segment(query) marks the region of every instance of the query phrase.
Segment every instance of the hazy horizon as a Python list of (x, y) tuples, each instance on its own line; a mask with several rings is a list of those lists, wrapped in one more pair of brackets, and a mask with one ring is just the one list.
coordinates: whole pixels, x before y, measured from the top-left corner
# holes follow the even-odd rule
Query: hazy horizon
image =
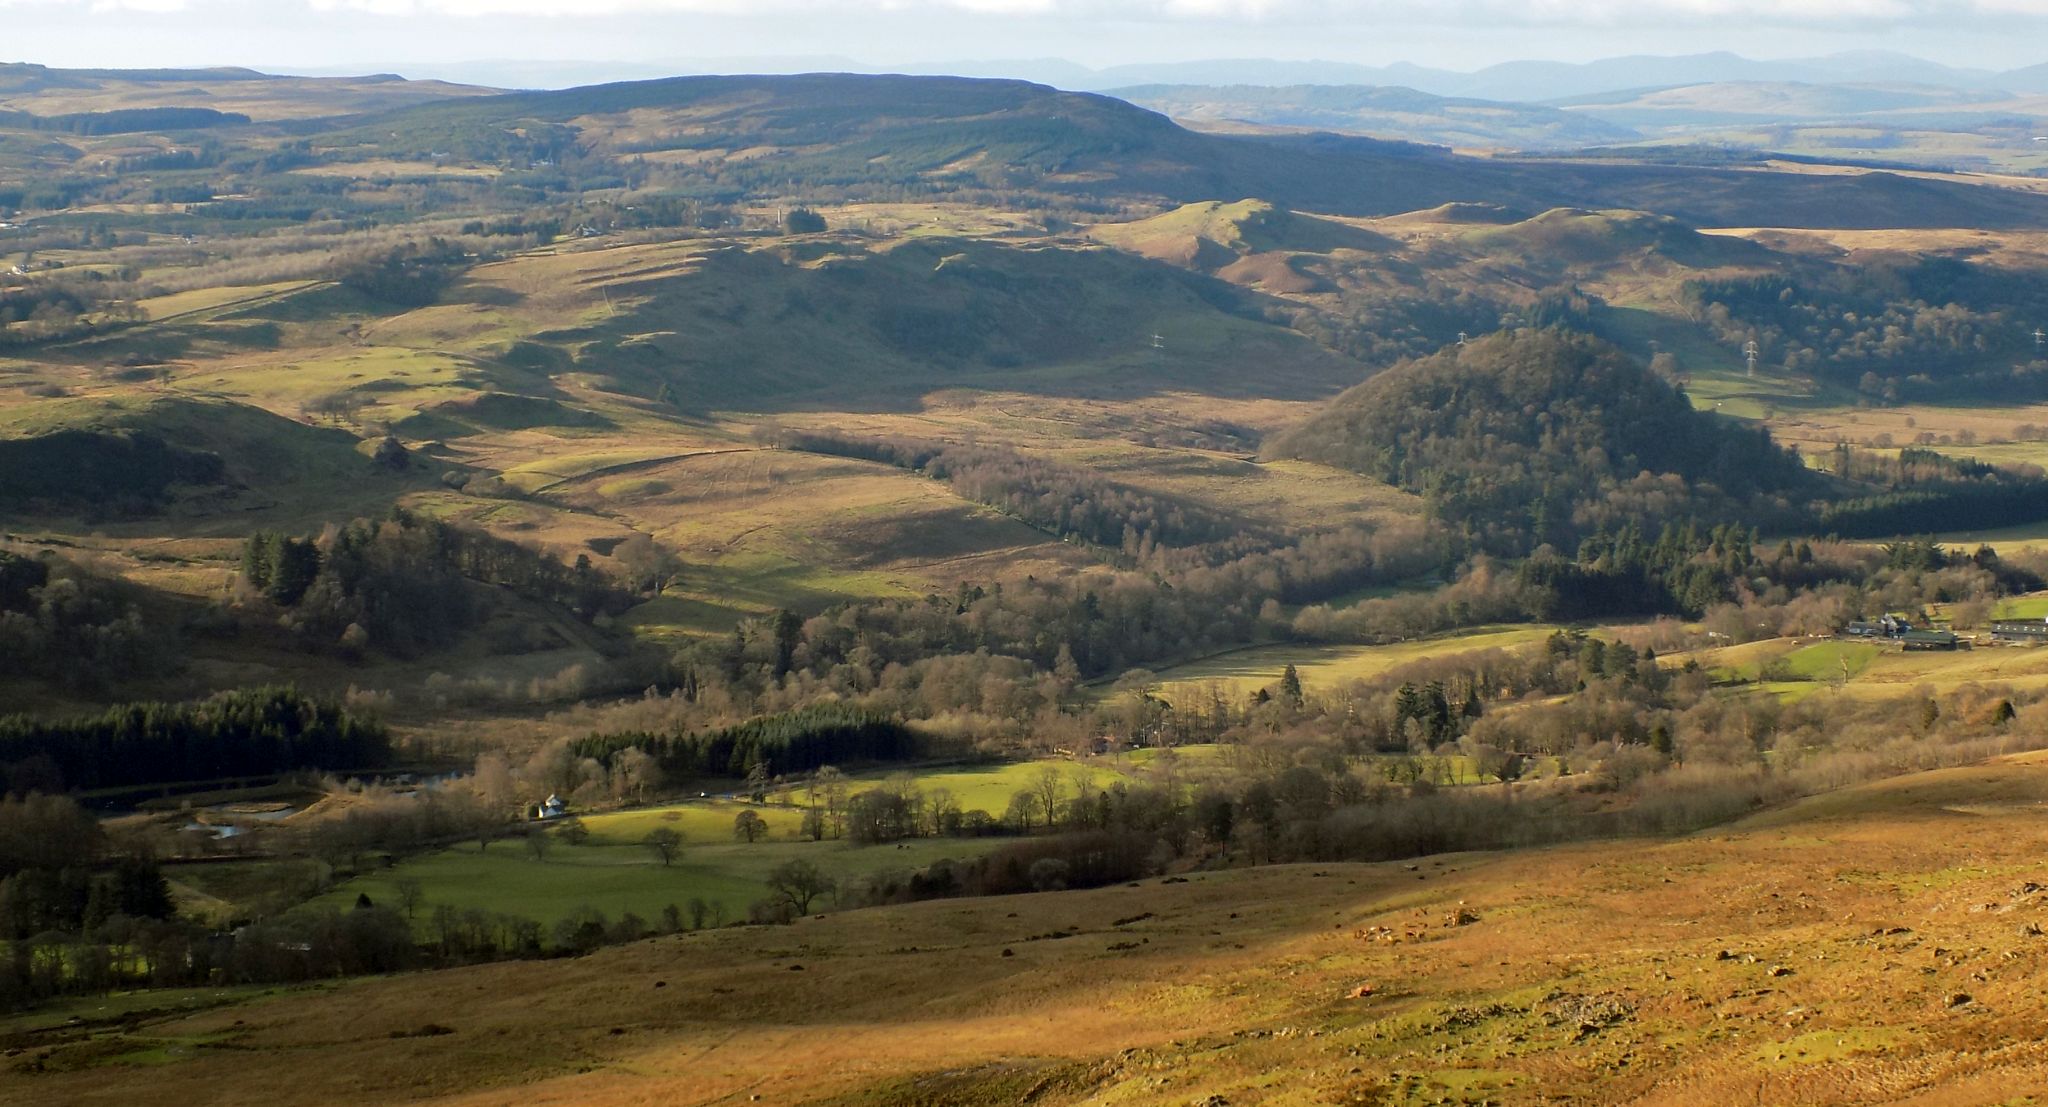
[(175, 0), (0, 0), (7, 59), (63, 67), (191, 67), (229, 65), (284, 72), (396, 72), (415, 77), (441, 76), (483, 63), (564, 64), (631, 77), (666, 68), (705, 70), (721, 60), (758, 66), (772, 60), (845, 59), (874, 68), (997, 65), (1056, 59), (1092, 68), (1233, 58), (1381, 65), (1401, 63), (1465, 72), (1519, 60), (1582, 62), (1624, 55), (1688, 55), (1724, 51), (1763, 61), (1859, 51), (1894, 51), (1960, 68), (2013, 69), (2048, 60), (2048, 0), (1652, 0), (1644, 3), (1471, 0), (1344, 3), (1334, 0), (661, 0)]

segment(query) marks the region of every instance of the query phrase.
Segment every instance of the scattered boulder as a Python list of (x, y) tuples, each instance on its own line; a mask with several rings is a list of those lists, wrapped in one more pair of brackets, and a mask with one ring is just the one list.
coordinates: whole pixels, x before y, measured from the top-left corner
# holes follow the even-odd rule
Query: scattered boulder
[(1591, 995), (1576, 995), (1552, 992), (1538, 1007), (1539, 1015), (1547, 1025), (1574, 1028), (1574, 1042), (1589, 1037), (1605, 1029), (1631, 1020), (1635, 1013), (1635, 1005), (1619, 993), (1599, 993)]

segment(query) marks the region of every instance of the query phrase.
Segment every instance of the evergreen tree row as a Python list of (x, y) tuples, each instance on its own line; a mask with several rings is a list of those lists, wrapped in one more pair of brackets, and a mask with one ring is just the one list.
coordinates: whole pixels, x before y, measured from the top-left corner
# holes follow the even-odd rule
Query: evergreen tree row
[(0, 766), (38, 764), (56, 772), (65, 787), (77, 790), (240, 777), (304, 769), (349, 770), (373, 768), (385, 764), (391, 753), (389, 734), (382, 724), (350, 713), (335, 702), (312, 699), (289, 687), (264, 687), (224, 693), (203, 701), (188, 703), (136, 703), (113, 707), (100, 715), (53, 721), (19, 716), (0, 718)]
[(887, 716), (839, 704), (827, 704), (755, 719), (738, 725), (700, 734), (659, 734), (646, 732), (594, 735), (576, 742), (573, 749), (577, 756), (605, 760), (630, 747), (652, 755), (665, 775), (673, 780), (712, 777), (738, 779), (763, 773), (773, 776), (802, 772), (833, 764), (912, 760), (924, 752), (920, 737), (900, 721)]

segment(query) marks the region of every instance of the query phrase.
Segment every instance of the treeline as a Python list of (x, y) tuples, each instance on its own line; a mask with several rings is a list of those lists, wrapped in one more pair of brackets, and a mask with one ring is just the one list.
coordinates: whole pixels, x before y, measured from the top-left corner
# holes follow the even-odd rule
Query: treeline
[(1797, 456), (1773, 444), (1767, 432), (1694, 411), (1685, 395), (1613, 347), (1590, 337), (1552, 329), (1503, 332), (1389, 369), (1338, 397), (1324, 411), (1271, 444), (1272, 454), (1316, 460), (1372, 476), (1425, 496), (1433, 515), (1486, 551), (1517, 556), (1546, 543), (1572, 545), (1594, 519), (1624, 515), (1648, 524), (1692, 518), (1730, 518), (1740, 509), (1782, 515), (1789, 505), (1767, 499), (1807, 489), (1811, 481)]
[(370, 905), (354, 912), (311, 911), (219, 930), (177, 917), (169, 886), (154, 859), (104, 830), (100, 821), (67, 796), (0, 797), (0, 998), (0, 1009), (15, 1010), (60, 995), (99, 994), (112, 989), (281, 982), (393, 970), (458, 960), (415, 945), (406, 916)]
[[(97, 576), (54, 556), (24, 557), (0, 549), (0, 671), (50, 680), (77, 691), (100, 693), (119, 682), (161, 671), (171, 662), (165, 635), (142, 617), (138, 590), (127, 583)], [(8, 783), (0, 774), (0, 787)]]
[(642, 732), (593, 735), (571, 745), (574, 755), (609, 762), (622, 750), (633, 749), (651, 756), (662, 775), (672, 781), (709, 778), (758, 779), (809, 771), (836, 763), (910, 761), (922, 755), (927, 748), (919, 735), (896, 718), (845, 705), (823, 704), (796, 711), (763, 717), (700, 734)]
[[(1961, 627), (1984, 617), (1998, 597), (2042, 586), (2038, 559), (2003, 560), (1987, 548), (1969, 556), (1928, 542), (1898, 543), (1887, 551), (1836, 541), (1758, 542), (1754, 529), (1729, 523), (1669, 525), (1652, 538), (1634, 526), (1594, 530), (1571, 554), (1545, 547), (1515, 566), (1474, 556), (1451, 583), (1333, 605), (1311, 601), (1312, 589), (1290, 590), (1262, 555), (1213, 569), (1048, 581), (1028, 580), (908, 601), (869, 601), (811, 616), (749, 620), (733, 637), (691, 645), (675, 657), (675, 693), (618, 709), (617, 721), (583, 724), (582, 733), (703, 731), (736, 714), (789, 711), (820, 702), (839, 702), (913, 721), (940, 740), (1073, 748), (1103, 734), (1172, 742), (1214, 741), (1233, 725), (1209, 708), (1156, 711), (1158, 697), (1116, 696), (1111, 708), (1075, 711), (1075, 691), (1088, 677), (1121, 676), (1119, 686), (1143, 687), (1146, 665), (1202, 648), (1262, 639), (1354, 643), (1399, 641), (1482, 623), (1637, 617), (1661, 613), (1697, 620), (1728, 641), (1834, 632), (1853, 619), (1943, 602)], [(1378, 552), (1355, 536), (1333, 548), (1331, 565), (1393, 567), (1428, 545), (1419, 543)]]
[[(1616, 615), (1679, 614), (1698, 618), (1709, 606), (1729, 600), (1738, 582), (1745, 584), (1765, 573), (1765, 565), (1757, 554), (1757, 531), (1729, 522), (1704, 531), (1696, 523), (1683, 526), (1666, 524), (1655, 543), (1646, 541), (1639, 528), (1631, 523), (1612, 535), (1598, 529), (1580, 544), (1576, 558), (1568, 559), (1549, 549), (1540, 550), (1516, 568), (1515, 581), (1523, 590), (1523, 607), (1532, 618), (1543, 621), (1576, 620)], [(1812, 564), (1811, 550), (1808, 546), (1805, 561), (1799, 563), (1796, 548), (1792, 553), (1797, 564)]]
[(807, 676), (873, 690), (893, 668), (908, 670), (927, 660), (983, 654), (1019, 659), (1056, 678), (1070, 681), (1120, 673), (1135, 666), (1250, 641), (1283, 603), (1310, 603), (1374, 584), (1397, 582), (1445, 567), (1442, 543), (1419, 529), (1386, 528), (1304, 536), (1292, 545), (1211, 564), (1177, 564), (1165, 550), (1141, 569), (1107, 576), (1036, 577), (913, 600), (875, 600), (838, 608), (779, 630), (764, 623), (747, 624), (734, 638), (699, 643), (678, 659), (685, 672), (721, 675), (729, 686), (759, 692), (782, 682), (797, 668)]
[(1756, 340), (1764, 360), (1842, 383), (1890, 402), (1993, 391), (2009, 396), (2012, 384), (2032, 372), (2024, 363), (2039, 360), (2027, 333), (2048, 308), (2048, 282), (2038, 274), (1980, 265), (1950, 257), (1862, 262), (1854, 266), (1806, 267), (1788, 274), (1687, 282), (1682, 301), (1719, 341), (1734, 350)]
[(625, 609), (633, 600), (583, 556), (571, 567), (550, 554), (477, 530), (395, 509), (386, 520), (357, 520), (331, 529), (318, 540), (259, 530), (245, 542), (242, 570), (248, 584), (272, 602), (289, 610), (293, 628), (313, 639), (358, 651), (372, 647), (399, 656), (411, 656), (454, 641), (475, 623), (483, 607), (465, 582), (499, 586), (527, 599), (557, 606), (585, 620)]
[[(1695, 668), (1670, 669), (1625, 643), (1560, 633), (1539, 649), (1421, 662), (1402, 673), (1291, 701), (1283, 695), (1244, 709), (1225, 739), (1235, 746), (1227, 770), (1205, 776), (1161, 776), (1145, 784), (1061, 789), (1049, 823), (1035, 800), (1031, 812), (1063, 832), (1007, 845), (980, 862), (940, 862), (912, 873), (882, 874), (841, 902), (879, 902), (1077, 887), (1175, 871), (1245, 864), (1388, 860), (1457, 851), (1505, 849), (1595, 838), (1692, 832), (1797, 797), (1914, 770), (1971, 762), (2048, 743), (2039, 714), (2005, 691), (1975, 687), (1906, 702), (1711, 696), (1707, 675)], [(1491, 708), (1532, 694), (1544, 697), (1503, 712)]]
[(1875, 486), (1878, 490), (1834, 500), (1821, 506), (1815, 520), (1821, 530), (1846, 537), (1861, 538), (1944, 531), (2000, 529), (2048, 518), (2048, 480), (2037, 471), (2008, 469), (1908, 447), (1891, 457), (1855, 450), (1842, 443), (1831, 453), (1829, 470), (1858, 490)]
[(926, 474), (951, 485), (963, 497), (996, 508), (1060, 538), (1079, 540), (1142, 557), (1157, 546), (1186, 547), (1235, 541), (1258, 541), (1257, 528), (1208, 508), (1171, 497), (1118, 485), (1094, 473), (995, 447), (953, 445), (896, 438), (861, 438), (818, 431), (782, 431), (772, 437), (783, 448), (875, 461)]
[(421, 241), (408, 241), (369, 253), (342, 257), (335, 262), (329, 276), (341, 285), (370, 298), (401, 307), (413, 308), (433, 304), (470, 262), (459, 245), (437, 237)]
[(0, 348), (25, 346), (100, 333), (143, 321), (146, 313), (132, 302), (133, 285), (97, 282), (89, 276), (79, 280), (53, 281), (40, 279), (29, 283), (0, 286)]
[(1340, 308), (1327, 311), (1303, 311), (1296, 314), (1292, 326), (1325, 345), (1369, 365), (1390, 365), (1405, 358), (1422, 357), (1454, 343), (1460, 334), (1481, 335), (1499, 328), (1510, 307), (1465, 288), (1428, 284), (1418, 287), (1403, 287), (1398, 295), (1382, 297), (1345, 297)]
[(11, 778), (39, 778), (39, 784), (80, 791), (157, 783), (199, 781), (310, 769), (354, 770), (381, 766), (391, 754), (390, 734), (381, 723), (354, 714), (335, 702), (310, 698), (289, 687), (266, 687), (229, 692), (192, 703), (138, 703), (114, 707), (95, 716), (50, 721), (19, 716), (0, 718), (0, 764)]

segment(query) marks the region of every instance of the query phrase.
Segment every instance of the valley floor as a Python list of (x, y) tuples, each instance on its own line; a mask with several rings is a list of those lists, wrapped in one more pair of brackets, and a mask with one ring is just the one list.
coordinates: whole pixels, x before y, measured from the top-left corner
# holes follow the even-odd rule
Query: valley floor
[(2048, 1082), (2048, 1008), (2039, 985), (2048, 966), (2048, 757), (2032, 754), (1835, 792), (1704, 835), (1404, 863), (1251, 869), (1093, 891), (932, 903), (652, 940), (572, 960), (507, 964), (277, 992), (194, 1014), (135, 1017), (131, 1000), (100, 1023), (13, 1023), (0, 1102), (201, 1104), (432, 1103), (1243, 1104), (1598, 1103), (1713, 1104), (2028, 1103)]

